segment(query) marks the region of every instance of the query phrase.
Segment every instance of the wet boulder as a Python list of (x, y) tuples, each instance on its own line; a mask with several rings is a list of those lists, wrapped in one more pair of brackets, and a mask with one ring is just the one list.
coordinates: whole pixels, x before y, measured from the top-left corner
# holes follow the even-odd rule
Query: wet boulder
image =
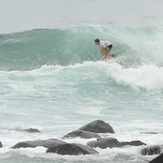
[(99, 133), (115, 133), (113, 129), (109, 124), (104, 122), (105, 121), (100, 120), (96, 120), (92, 122), (88, 124), (87, 124), (80, 128), (78, 129), (81, 130), (90, 132)]
[(145, 148), (141, 150), (141, 154), (144, 155), (151, 155), (160, 154), (161, 153), (161, 149), (159, 145), (154, 145), (156, 146), (150, 146)]
[(100, 138), (100, 136), (98, 134), (91, 132), (79, 130), (75, 130), (77, 131), (73, 131), (64, 136), (63, 139), (70, 138), (74, 138), (78, 137), (86, 139), (95, 138)]
[(159, 132), (140, 132), (140, 134), (159, 134)]
[(155, 158), (151, 161), (148, 163), (163, 163), (163, 153), (161, 154), (157, 157)]
[(25, 129), (19, 128), (14, 128), (10, 130), (14, 130), (19, 132), (23, 132), (26, 131), (24, 132), (35, 133), (41, 133), (38, 129), (34, 128), (29, 128)]
[(40, 140), (30, 141), (20, 142), (15, 145), (12, 147), (13, 149), (20, 148), (29, 148), (27, 147), (34, 148), (40, 146), (42, 146), (46, 148), (48, 148), (52, 147), (56, 145), (65, 144), (65, 142), (57, 139), (49, 139), (45, 140)]
[(0, 148), (4, 147), (3, 146), (0, 140)]
[(109, 147), (110, 148), (117, 147), (121, 147), (121, 143), (115, 138), (100, 138), (98, 139), (96, 140), (98, 141), (91, 141), (87, 143), (88, 146), (96, 148), (97, 147), (104, 149)]
[(92, 148), (86, 145), (76, 144), (72, 143), (69, 143), (65, 144), (54, 146), (50, 148), (47, 149), (46, 153), (56, 153), (62, 155), (79, 155), (94, 154), (98, 154), (98, 152)]
[(138, 140), (134, 140), (136, 141), (126, 142), (121, 142), (122, 147), (123, 146), (127, 145), (134, 146), (139, 146), (146, 145), (146, 144)]
[(38, 129), (32, 128), (28, 128), (30, 129), (24, 129), (24, 131), (31, 133), (37, 133), (35, 132), (41, 133)]

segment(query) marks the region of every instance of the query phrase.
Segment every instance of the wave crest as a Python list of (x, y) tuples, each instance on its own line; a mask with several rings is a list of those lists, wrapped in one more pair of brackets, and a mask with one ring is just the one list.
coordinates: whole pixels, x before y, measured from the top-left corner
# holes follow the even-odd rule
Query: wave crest
[(163, 65), (162, 49), (163, 37), (161, 37), (163, 34), (163, 27), (137, 27), (133, 28), (125, 27), (118, 27), (114, 28), (91, 26), (74, 26), (76, 27), (49, 29), (38, 29), (30, 31), (20, 32), (22, 33), (6, 34), (0, 35), (0, 70), (30, 70), (38, 68), (44, 65), (63, 65), (61, 66), (72, 65), (78, 63), (82, 63), (85, 61), (99, 61), (102, 57), (97, 46), (95, 46), (94, 41), (95, 38), (103, 39), (107, 39), (112, 42), (114, 47), (111, 51), (117, 54), (116, 61), (124, 66), (140, 65), (145, 63), (154, 64), (161, 66)]

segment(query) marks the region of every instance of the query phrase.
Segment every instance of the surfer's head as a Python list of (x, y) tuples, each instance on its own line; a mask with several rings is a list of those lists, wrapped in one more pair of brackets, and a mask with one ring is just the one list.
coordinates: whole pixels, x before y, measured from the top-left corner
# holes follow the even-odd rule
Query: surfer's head
[(100, 41), (99, 39), (95, 39), (95, 44), (98, 45), (99, 45)]

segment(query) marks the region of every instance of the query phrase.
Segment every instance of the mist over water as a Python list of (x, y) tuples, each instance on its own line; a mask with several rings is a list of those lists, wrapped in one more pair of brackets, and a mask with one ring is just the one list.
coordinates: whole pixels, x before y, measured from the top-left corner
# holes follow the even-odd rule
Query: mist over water
[[(45, 154), (46, 148), (42, 147), (32, 148), (11, 149), (12, 146), (19, 142), (23, 141), (54, 138), (60, 139), (69, 132), (77, 129), (89, 122), (99, 119), (109, 123), (115, 131), (115, 134), (99, 134), (103, 137), (114, 137), (121, 141), (126, 141), (139, 140), (149, 145), (162, 145), (163, 140), (162, 136), (163, 130), (162, 124), (163, 106), (163, 38), (162, 11), (161, 7), (163, 2), (158, 0), (154, 1), (149, 1), (145, 0), (141, 1), (127, 0), (122, 1), (116, 0), (114, 2), (104, 0), (100, 1), (71, 0), (67, 1), (61, 0), (49, 0), (42, 2), (35, 0), (23, 1), (13, 0), (13, 3), (8, 0), (1, 2), (0, 13), (6, 16), (0, 18), (2, 25), (0, 28), (0, 138), (4, 148), (0, 148), (0, 162), (11, 163), (16, 162), (21, 163), (25, 162), (34, 163), (41, 162), (45, 163), (57, 162), (61, 163), (65, 162), (82, 163), (90, 162), (133, 163), (145, 163), (157, 156), (143, 156), (140, 154), (143, 147), (135, 147), (127, 146), (123, 148), (109, 148), (105, 149), (95, 148), (99, 153), (99, 155), (82, 156), (63, 156), (55, 154)], [(108, 40), (114, 44), (111, 53), (116, 53), (116, 57), (105, 62), (101, 61), (102, 57), (99, 51), (99, 47), (95, 45), (94, 41), (96, 38)], [(30, 127), (39, 129), (42, 133), (28, 133), (19, 131)], [(76, 138), (65, 141), (86, 144), (89, 140)], [(139, 134), (142, 132), (158, 132), (158, 134)]]
[(163, 15), (163, 9), (162, 11), (163, 2), (160, 0), (137, 0), (139, 1), (131, 0), (122, 0), (124, 1), (116, 0), (112, 1), (100, 0), (102, 1), (97, 0), (91, 1), (93, 0), (71, 0), (67, 1), (63, 0), (46, 0), (48, 1), (32, 0), (25, 1), (13, 0), (11, 3), (10, 0), (1, 0), (0, 13), (1, 15), (0, 20), (2, 23), (0, 27), (0, 33), (11, 33), (41, 28), (45, 29), (48, 28), (52, 29), (58, 27), (71, 27), (77, 25), (95, 25), (111, 27), (124, 26), (129, 27), (150, 26), (155, 26), (162, 25)]

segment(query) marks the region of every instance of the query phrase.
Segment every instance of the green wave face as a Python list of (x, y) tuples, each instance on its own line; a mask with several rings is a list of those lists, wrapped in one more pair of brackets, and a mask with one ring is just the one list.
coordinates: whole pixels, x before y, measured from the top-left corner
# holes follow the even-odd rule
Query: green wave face
[(102, 56), (99, 51), (99, 47), (94, 44), (94, 41), (96, 38), (109, 40), (113, 45), (112, 53), (116, 53), (118, 57), (117, 62), (124, 64), (129, 66), (137, 64), (141, 64), (144, 62), (151, 62), (158, 65), (163, 66), (163, 61), (159, 58), (163, 56), (162, 55), (163, 47), (162, 49), (163, 38), (162, 40), (163, 31), (163, 27), (137, 27), (133, 28), (129, 27), (118, 27), (114, 28), (89, 26), (73, 26), (75, 27), (52, 29), (38, 29), (30, 31), (20, 32), (22, 33), (4, 34), (0, 34), (0, 70), (30, 70), (39, 68), (44, 65), (60, 65), (64, 66), (73, 64), (78, 63), (82, 63), (85, 61), (97, 61), (102, 59)]

